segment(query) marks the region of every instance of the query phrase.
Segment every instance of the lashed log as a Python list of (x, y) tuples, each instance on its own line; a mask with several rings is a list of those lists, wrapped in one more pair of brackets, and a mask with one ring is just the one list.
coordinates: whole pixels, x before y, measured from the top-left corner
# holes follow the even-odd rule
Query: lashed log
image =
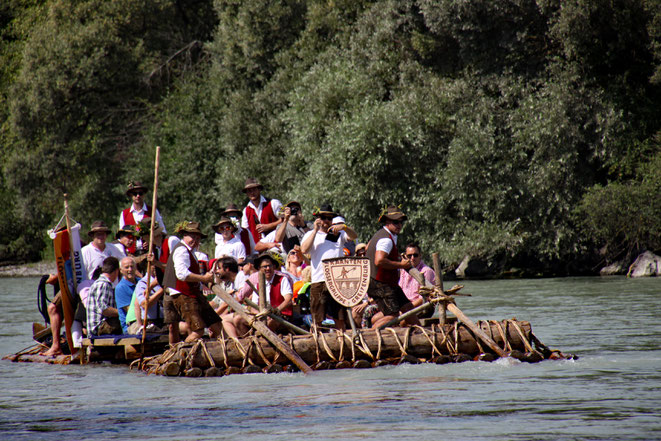
[(258, 332), (271, 343), (304, 373), (311, 373), (312, 369), (301, 358), (295, 351), (284, 343), (284, 341), (268, 328), (265, 323), (257, 320), (252, 320), (252, 318), (246, 311), (243, 305), (226, 292), (218, 285), (212, 285), (212, 291), (222, 299), (238, 314)]
[[(476, 326), (474, 322), (463, 313), (454, 303), (448, 302), (446, 307), (451, 312), (463, 323), (467, 326), (493, 351), (500, 357), (506, 357), (509, 355), (503, 350), (487, 335), (480, 328)], [(408, 269), (408, 271), (418, 282), (422, 286), (434, 286), (426, 280), (415, 268)]]
[[(372, 356), (356, 348), (355, 353), (357, 359), (373, 361), (379, 350), (379, 339), (381, 339), (381, 348), (380, 359), (399, 358), (403, 355), (401, 349), (407, 339), (407, 333), (411, 332), (406, 349), (407, 354), (421, 358), (430, 359), (440, 353), (444, 355), (454, 355), (455, 351), (475, 357), (481, 352), (474, 335), (467, 326), (459, 325), (457, 331), (457, 341), (455, 342), (453, 325), (448, 324), (440, 329), (436, 326), (434, 332), (429, 328), (424, 328), (427, 336), (418, 328), (394, 328), (394, 333), (390, 330), (378, 331), (371, 329), (362, 330), (361, 334)], [(275, 359), (279, 353), (264, 338), (258, 337), (253, 340), (243, 339), (239, 340), (240, 348), (234, 340), (225, 341), (225, 348), (220, 341), (210, 341), (206, 343), (208, 351), (217, 366), (241, 366), (246, 358), (245, 351), (255, 364), (264, 365), (262, 354), (269, 360)], [(321, 361), (333, 361), (325, 347), (326, 345), (335, 358), (339, 357), (342, 344), (345, 356), (352, 353), (347, 347), (352, 339), (344, 337), (344, 344), (339, 339), (334, 331), (318, 337), (316, 343), (313, 336), (291, 336), (291, 346), (303, 361), (311, 365)], [(501, 325), (507, 332), (506, 337), (513, 348), (525, 352), (525, 346), (517, 331), (511, 326), (506, 328), (504, 320)], [(205, 369), (211, 366), (205, 355), (198, 352), (193, 359), (193, 365)], [(497, 343), (502, 346), (504, 342), (497, 329), (497, 321), (487, 324), (492, 327), (492, 333)], [(526, 336), (530, 339), (531, 327), (529, 322), (517, 322)], [(321, 341), (322, 337), (326, 344)]]

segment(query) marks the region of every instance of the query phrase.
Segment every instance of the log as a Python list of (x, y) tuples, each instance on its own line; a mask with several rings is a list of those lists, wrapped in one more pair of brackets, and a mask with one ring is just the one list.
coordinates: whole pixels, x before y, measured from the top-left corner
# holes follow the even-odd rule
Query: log
[[(297, 353), (288, 346), (272, 331), (263, 322), (252, 320), (252, 318), (241, 304), (218, 285), (212, 285), (212, 291), (221, 298), (238, 314), (245, 320), (259, 333), (271, 343), (304, 373), (311, 373), (312, 369), (301, 358)], [(216, 365), (220, 365), (217, 361)]]
[[(447, 303), (447, 309), (451, 312), (463, 323), (466, 325), (492, 350), (501, 357), (508, 357), (507, 353), (503, 350), (473, 322), (453, 303)], [(414, 267), (408, 270), (411, 275), (418, 281), (421, 286), (432, 286)]]
[[(443, 287), (443, 276), (438, 253), (433, 253), (432, 256), (434, 273), (435, 271), (436, 281), (435, 286), (441, 290), (441, 292), (444, 292)], [(445, 324), (447, 320), (447, 310), (446, 305), (443, 301), (438, 305), (439, 317), (439, 321), (441, 325)]]
[[(426, 336), (419, 328), (394, 328), (393, 330), (379, 331), (381, 338), (381, 350), (380, 359), (400, 359), (402, 355), (400, 347), (407, 340), (406, 334), (411, 331), (407, 353), (415, 357), (429, 360), (439, 355), (437, 351), (446, 356), (454, 356), (455, 352), (447, 346), (455, 347), (454, 326), (449, 324), (442, 327), (442, 331), (436, 326), (433, 330), (425, 327)], [(241, 339), (237, 342), (233, 340), (226, 340), (224, 349), (221, 341), (206, 341), (207, 350), (217, 366), (225, 366), (225, 352), (227, 355), (227, 366), (243, 366), (245, 350), (254, 363), (265, 366), (261, 353), (269, 360), (274, 360), (279, 353), (268, 341), (260, 337)], [(291, 336), (291, 346), (305, 363), (313, 365), (318, 363), (317, 352), (322, 363), (330, 362), (336, 364), (339, 359), (341, 345), (336, 332), (332, 331), (318, 336), (318, 349), (313, 336)], [(475, 337), (466, 325), (459, 324), (457, 330), (457, 352), (466, 354), (472, 358), (481, 353)], [(501, 321), (501, 325), (511, 346), (515, 349), (525, 352), (525, 345), (520, 336), (513, 326), (505, 326), (508, 321)], [(366, 328), (361, 334), (368, 348), (375, 358), (379, 349), (379, 337), (376, 330)], [(199, 351), (193, 359), (193, 365), (205, 369), (211, 366), (206, 356)], [(485, 325), (491, 327), (491, 331), (497, 343), (503, 346), (504, 342), (497, 329), (498, 323), (494, 321)], [(343, 355), (351, 358), (351, 336), (345, 333)], [(371, 362), (375, 360), (356, 347), (355, 352), (356, 358)], [(527, 322), (517, 322), (528, 339), (531, 334), (531, 325)], [(321, 340), (323, 338), (336, 360), (335, 362), (327, 352)], [(450, 339), (451, 344), (443, 343), (444, 338)], [(433, 350), (430, 340), (435, 344), (436, 350)], [(256, 344), (262, 350), (257, 349)]]

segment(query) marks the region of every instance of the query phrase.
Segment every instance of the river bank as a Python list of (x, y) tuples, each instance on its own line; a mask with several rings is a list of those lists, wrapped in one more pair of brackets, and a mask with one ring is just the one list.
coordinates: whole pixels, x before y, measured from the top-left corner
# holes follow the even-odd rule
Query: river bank
[(56, 265), (54, 261), (42, 261), (40, 262), (30, 263), (26, 264), (14, 265), (0, 266), (0, 277), (38, 277), (47, 274), (56, 273)]

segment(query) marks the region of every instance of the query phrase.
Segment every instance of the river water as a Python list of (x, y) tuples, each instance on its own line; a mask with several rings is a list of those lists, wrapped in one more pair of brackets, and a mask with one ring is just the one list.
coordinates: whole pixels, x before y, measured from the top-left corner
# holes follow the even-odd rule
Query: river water
[[(363, 370), (320, 371), (307, 376), (300, 374), (257, 374), (210, 378), (169, 378), (132, 372), (122, 365), (62, 366), (0, 361), (0, 440), (114, 439), (185, 440), (220, 439), (263, 440), (338, 439), (483, 440), (648, 440), (661, 439), (661, 279), (630, 279), (616, 277), (526, 280), (466, 281), (464, 291), (474, 296), (458, 298), (458, 305), (472, 320), (517, 318), (530, 321), (537, 337), (549, 347), (579, 355), (576, 361), (548, 361), (530, 364), (507, 360), (444, 365), (406, 365)], [(0, 313), (0, 354), (15, 353), (31, 344), (31, 321), (42, 321), (36, 306), (36, 278), (0, 278), (0, 294), (3, 303)]]

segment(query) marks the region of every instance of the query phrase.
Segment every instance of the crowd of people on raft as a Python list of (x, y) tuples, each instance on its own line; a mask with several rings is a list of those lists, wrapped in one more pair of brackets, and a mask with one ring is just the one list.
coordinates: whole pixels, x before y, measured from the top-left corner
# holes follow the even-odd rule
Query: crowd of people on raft
[[(177, 224), (173, 235), (168, 234), (160, 213), (144, 202), (148, 189), (139, 182), (130, 182), (126, 192), (132, 204), (121, 212), (113, 243), (107, 240), (113, 231), (101, 220), (93, 222), (87, 234), (91, 241), (80, 250), (87, 278), (74, 289), (75, 319), (72, 330), (74, 348), (80, 348), (85, 330), (88, 336), (139, 334), (144, 329), (152, 333), (168, 333), (171, 346), (181, 340), (192, 341), (203, 337), (207, 329), (211, 337), (241, 337), (250, 331), (250, 324), (210, 289), (215, 283), (241, 303), (258, 303), (260, 273), (264, 274), (268, 310), (267, 325), (274, 331), (281, 331), (282, 323), (276, 316), (301, 326), (315, 327), (332, 326), (345, 331), (350, 312), (357, 326), (378, 328), (424, 302), (418, 292), (419, 284), (406, 270), (416, 268), (429, 282), (434, 283), (435, 272), (422, 261), (420, 247), (415, 243), (408, 243), (400, 255), (397, 239), (407, 218), (400, 208), (393, 205), (387, 207), (378, 218), (381, 227), (367, 243), (356, 243), (357, 234), (328, 203), (312, 211), (312, 220), (306, 221), (301, 203), (293, 200), (285, 205), (262, 194), (264, 188), (255, 178), (248, 178), (243, 189), (249, 200), (244, 208), (229, 204), (212, 227), (216, 247), (213, 258), (199, 250), (201, 240), (207, 237), (198, 222), (185, 220)], [(324, 260), (346, 256), (368, 257), (371, 268), (370, 280), (365, 300), (349, 310), (340, 304), (329, 293), (322, 264)], [(43, 354), (51, 356), (62, 354), (60, 332), (63, 316), (60, 292), (49, 305), (48, 310), (53, 338), (52, 346)], [(401, 325), (420, 324), (420, 317), (412, 314)], [(57, 275), (51, 275), (49, 283), (57, 284)], [(422, 314), (432, 315), (433, 308)], [(253, 315), (259, 311), (249, 307)]]

